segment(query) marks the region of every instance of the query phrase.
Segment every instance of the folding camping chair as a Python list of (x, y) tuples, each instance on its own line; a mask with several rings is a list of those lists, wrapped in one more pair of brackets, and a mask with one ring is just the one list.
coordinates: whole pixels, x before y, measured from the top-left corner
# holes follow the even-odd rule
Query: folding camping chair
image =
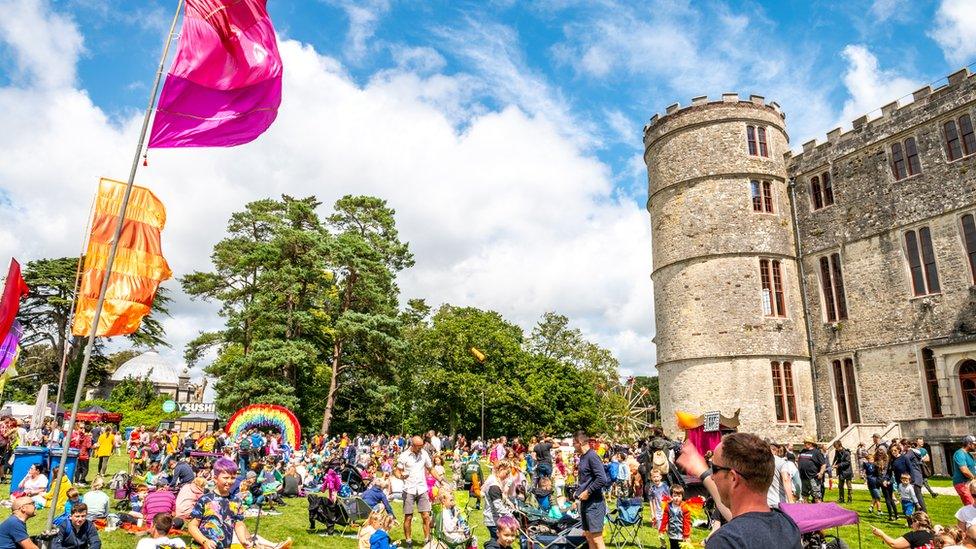
[(616, 508), (608, 513), (608, 521), (610, 525), (610, 542), (618, 549), (627, 544), (632, 544), (643, 549), (643, 545), (639, 535), (640, 530), (643, 524), (642, 517), (642, 498), (618, 498)]
[(344, 536), (352, 528), (359, 528), (363, 522), (367, 520), (372, 510), (372, 509), (359, 495), (343, 498), (339, 498), (339, 506), (344, 516), (342, 520), (337, 523), (341, 526), (340, 535)]
[(438, 504), (433, 507), (432, 511), (434, 514), (434, 527), (432, 537), (432, 543), (425, 547), (428, 549), (464, 549), (471, 546), (473, 536), (470, 536), (464, 540), (459, 541), (453, 540), (447, 535), (444, 529), (442, 506)]

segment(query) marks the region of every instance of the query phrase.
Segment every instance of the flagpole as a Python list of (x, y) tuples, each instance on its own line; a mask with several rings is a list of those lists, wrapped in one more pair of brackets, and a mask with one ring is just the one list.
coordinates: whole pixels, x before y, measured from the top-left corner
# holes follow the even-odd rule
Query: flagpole
[(178, 0), (176, 9), (169, 32), (167, 35), (144, 118), (136, 150), (133, 159), (110, 250), (105, 267), (98, 300), (95, 308), (89, 337), (84, 353), (83, 360), (70, 416), (62, 446), (58, 475), (53, 485), (52, 498), (46, 523), (45, 532), (50, 532), (52, 526), (70, 446), (70, 438), (73, 431), (90, 360), (109, 283), (112, 268), (118, 247), (125, 217), (148, 128), (151, 120), (153, 107), (156, 101), (160, 84), (173, 35), (183, 4), (183, 0)]
[[(86, 244), (93, 220), (93, 213), (98, 193), (93, 199), (89, 214), (89, 222), (86, 226), (81, 245), (78, 262), (76, 268), (76, 275), (73, 286), (71, 304), (66, 325), (67, 333), (64, 344), (58, 380), (57, 394), (53, 412), (55, 419), (57, 419), (57, 412), (61, 405), (64, 394), (65, 373), (67, 361), (71, 346), (71, 342), (73, 338), (72, 331), (72, 324), (74, 320), (77, 296), (82, 269), (82, 266)], [(2, 399), (0, 399), (0, 405), (2, 405)]]

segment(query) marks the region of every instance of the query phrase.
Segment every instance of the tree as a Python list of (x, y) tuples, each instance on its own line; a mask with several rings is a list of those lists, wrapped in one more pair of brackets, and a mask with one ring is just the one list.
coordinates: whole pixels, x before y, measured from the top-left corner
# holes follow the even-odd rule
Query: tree
[(572, 365), (581, 371), (590, 374), (596, 383), (607, 383), (617, 380), (619, 363), (610, 351), (586, 340), (578, 328), (569, 329), (569, 320), (566, 316), (551, 312), (546, 312), (532, 331), (527, 343), (527, 349), (544, 357), (553, 359)]
[(211, 348), (217, 350), (217, 358), (206, 370), (217, 377), (218, 408), (227, 414), (244, 405), (258, 402), (284, 405), (296, 410), (303, 421), (308, 422), (322, 396), (317, 388), (326, 359), (331, 319), (324, 311), (335, 294), (334, 276), (327, 260), (329, 235), (315, 211), (320, 204), (314, 197), (294, 198), (283, 194), (280, 200), (265, 199), (249, 203), (242, 212), (233, 213), (228, 224), (228, 236), (216, 244), (212, 256), (215, 271), (190, 273), (181, 279), (184, 289), (191, 297), (220, 302), (226, 325), (225, 330), (201, 334), (186, 347), (185, 358), (190, 365), (196, 364)]
[[(88, 338), (71, 336), (69, 323), (73, 309), (79, 258), (48, 258), (29, 262), (24, 272), (24, 278), (30, 289), (21, 306), (18, 316), (24, 328), (22, 343), (21, 373), (38, 373), (42, 375), (32, 383), (56, 383), (66, 348), (68, 358), (65, 395), (72, 395), (80, 373), (82, 353)], [(135, 346), (150, 348), (168, 346), (160, 317), (169, 314), (170, 299), (166, 288), (160, 287), (153, 302), (151, 312), (143, 320), (138, 331), (125, 337)], [(103, 338), (97, 338), (90, 365), (88, 377), (90, 385), (98, 385), (104, 380), (109, 360), (104, 353)]]
[(343, 374), (352, 369), (362, 370), (369, 368), (376, 370), (391, 363), (393, 358), (402, 347), (399, 337), (399, 322), (397, 306), (398, 291), (394, 274), (413, 265), (413, 258), (406, 243), (400, 242), (394, 219), (395, 211), (378, 198), (362, 196), (345, 196), (337, 201), (327, 223), (334, 232), (329, 242), (329, 259), (332, 263), (337, 295), (329, 301), (329, 315), (335, 319), (331, 333), (330, 378), (321, 430), (325, 434), (329, 433), (337, 393)]

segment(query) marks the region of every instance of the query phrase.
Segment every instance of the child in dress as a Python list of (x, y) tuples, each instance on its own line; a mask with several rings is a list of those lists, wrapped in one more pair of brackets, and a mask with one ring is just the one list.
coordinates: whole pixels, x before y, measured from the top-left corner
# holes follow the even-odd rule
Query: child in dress
[(664, 481), (660, 471), (655, 470), (651, 472), (650, 480), (650, 484), (648, 488), (648, 494), (651, 511), (652, 526), (660, 526), (662, 517), (664, 501), (669, 493), (669, 486)]

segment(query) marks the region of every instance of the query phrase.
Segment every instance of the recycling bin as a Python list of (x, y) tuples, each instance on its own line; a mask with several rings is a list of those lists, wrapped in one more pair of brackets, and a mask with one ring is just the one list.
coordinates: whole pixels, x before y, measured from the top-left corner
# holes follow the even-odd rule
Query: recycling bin
[[(65, 475), (70, 481), (74, 482), (74, 474), (77, 463), (77, 459), (79, 454), (79, 450), (75, 448), (69, 448), (67, 460), (65, 466)], [(60, 464), (62, 449), (58, 447), (50, 448), (49, 459), (49, 471), (53, 472), (54, 468), (59, 466)], [(53, 480), (53, 476), (51, 476), (51, 480)]]
[(11, 491), (17, 491), (20, 483), (27, 475), (29, 470), (32, 465), (47, 465), (49, 449), (45, 447), (29, 446), (20, 446), (14, 449), (14, 460), (11, 475), (11, 482), (10, 487)]

